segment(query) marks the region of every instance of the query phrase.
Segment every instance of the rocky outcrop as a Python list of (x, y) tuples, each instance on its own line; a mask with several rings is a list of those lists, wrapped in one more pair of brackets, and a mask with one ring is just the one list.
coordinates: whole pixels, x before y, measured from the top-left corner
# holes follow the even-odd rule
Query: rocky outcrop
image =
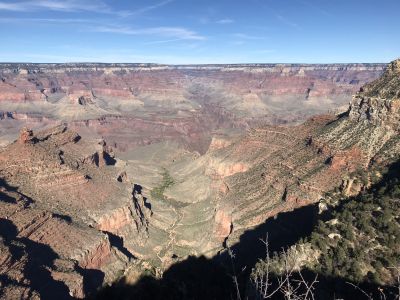
[(90, 97), (80, 96), (78, 99), (78, 104), (81, 105), (87, 105), (92, 104), (94, 103), (92, 98)]
[[(338, 188), (346, 195), (353, 195), (366, 187), (360, 183), (364, 179), (356, 178), (373, 170), (382, 168), (400, 157), (400, 145), (398, 139), (398, 127), (400, 116), (398, 107), (399, 103), (397, 88), (400, 76), (398, 60), (389, 65), (388, 69), (382, 77), (362, 88), (350, 104), (348, 112), (336, 118), (328, 117), (313, 118), (301, 126), (289, 128), (279, 128), (259, 130), (250, 135), (262, 142), (258, 145), (264, 149), (260, 158), (248, 148), (250, 136), (232, 146), (230, 158), (242, 147), (246, 149), (242, 152), (242, 159), (246, 160), (246, 155), (260, 160), (246, 171), (224, 179), (229, 186), (229, 191), (220, 201), (231, 210), (233, 229), (230, 236), (234, 241), (244, 229), (260, 224), (267, 218), (284, 211), (317, 202), (329, 191)], [(217, 229), (220, 222), (220, 211), (215, 220)]]
[(227, 237), (231, 234), (232, 228), (233, 230), (232, 218), (231, 214), (227, 213), (223, 210), (217, 210), (217, 212), (215, 216), (215, 225), (213, 234), (215, 235), (215, 236), (221, 243), (225, 241)]
[(1, 296), (5, 298), (45, 298), (55, 294), (65, 300), (67, 295), (78, 298), (83, 298), (85, 294), (84, 277), (81, 273), (78, 264), (79, 257), (73, 254), (76, 250), (71, 249), (70, 243), (78, 243), (84, 247), (80, 250), (88, 256), (96, 254), (87, 247), (82, 238), (89, 236), (92, 240), (96, 240), (96, 233), (83, 231), (77, 227), (67, 223), (57, 216), (53, 216), (48, 212), (35, 207), (33, 202), (22, 194), (15, 191), (3, 182), (1, 196), (2, 200), (9, 199), (8, 203), (1, 202), (0, 224), (1, 246), (0, 272), (7, 280), (3, 281), (4, 285), (0, 289)]
[(232, 144), (233, 142), (231, 138), (225, 138), (217, 136), (213, 136), (213, 137), (209, 146), (208, 151), (212, 151), (220, 149), (225, 148)]
[(399, 77), (400, 71), (400, 58), (390, 63), (386, 69), (385, 73), (380, 77), (376, 80), (364, 85), (359, 92), (368, 97), (378, 97), (382, 99), (398, 99), (400, 96), (400, 89), (399, 85), (400, 81)]
[[(102, 284), (114, 280), (119, 272), (123, 271), (131, 255), (108, 237), (109, 232), (122, 239), (133, 239), (140, 237), (144, 241), (146, 236), (140, 233), (146, 231), (147, 215), (143, 201), (132, 198), (132, 189), (128, 182), (120, 182), (114, 179), (123, 171), (106, 163), (90, 164), (82, 163), (89, 153), (112, 153), (110, 148), (103, 142), (87, 142), (63, 125), (36, 133), (25, 128), (17, 141), (0, 151), (0, 218), (1, 224), (0, 235), (6, 242), (6, 246), (16, 242), (22, 243), (26, 256), (16, 257), (11, 261), (7, 259), (0, 263), (1, 275), (10, 277), (10, 285), (18, 286), (19, 294), (36, 295), (46, 297), (45, 278), (55, 286), (61, 285), (60, 294), (65, 289), (69, 295), (79, 298), (85, 297)], [(32, 269), (32, 276), (25, 271), (20, 277), (15, 277), (13, 271), (16, 262)], [(43, 269), (43, 276), (35, 280), (33, 273), (35, 268)], [(37, 260), (34, 256), (42, 251), (43, 260)], [(8, 285), (1, 287), (8, 293)], [(50, 290), (50, 294), (56, 297), (55, 291)], [(15, 248), (10, 252), (15, 256)], [(21, 287), (28, 287), (27, 291)]]
[(349, 110), (349, 118), (360, 121), (366, 121), (379, 126), (387, 125), (394, 130), (399, 130), (400, 102), (400, 60), (396, 60), (390, 64), (384, 75), (380, 78), (362, 88), (358, 94), (354, 97)]
[(33, 136), (33, 131), (25, 127), (23, 128), (22, 128), (20, 132), (19, 143), (24, 144), (33, 143), (35, 142), (35, 138)]

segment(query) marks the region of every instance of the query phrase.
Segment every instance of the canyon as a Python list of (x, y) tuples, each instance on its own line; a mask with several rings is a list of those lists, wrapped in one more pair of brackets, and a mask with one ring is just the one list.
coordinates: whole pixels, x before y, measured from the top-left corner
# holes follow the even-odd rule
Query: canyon
[(82, 135), (102, 137), (118, 151), (124, 152), (138, 147), (163, 141), (175, 141), (191, 151), (206, 152), (212, 136), (219, 131), (243, 133), (247, 129), (264, 124), (297, 124), (315, 114), (346, 109), (350, 98), (362, 85), (375, 79), (382, 74), (385, 64), (292, 65), (286, 64), (222, 65), (198, 65), (176, 66), (145, 64), (0, 64), (0, 145), (9, 143), (18, 136), (18, 130), (25, 125), (34, 129), (66, 122)]
[[(4, 64), (0, 65), (0, 178), (0, 216), (1, 226), (0, 255), (1, 298), (87, 297), (102, 285), (110, 283), (123, 276), (134, 283), (143, 272), (151, 270), (160, 277), (168, 268), (193, 256), (214, 257), (239, 243), (243, 235), (270, 219), (301, 208), (323, 203), (327, 193), (336, 189), (346, 194), (356, 194), (366, 187), (356, 184), (360, 171), (389, 165), (399, 158), (399, 95), (400, 61), (395, 61), (388, 66), (379, 64), (315, 65), (219, 65), (183, 66), (111, 64)], [(36, 278), (33, 270), (41, 270)]]

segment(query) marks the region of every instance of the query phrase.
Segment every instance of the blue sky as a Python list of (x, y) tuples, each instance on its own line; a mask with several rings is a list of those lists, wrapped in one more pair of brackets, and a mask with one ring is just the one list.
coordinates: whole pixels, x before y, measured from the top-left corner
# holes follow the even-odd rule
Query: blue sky
[(16, 1), (0, 0), (0, 62), (148, 62), (177, 64), (200, 63), (323, 63), (346, 62), (388, 62), (400, 56), (400, 0), (146, 0), (23, 0)]

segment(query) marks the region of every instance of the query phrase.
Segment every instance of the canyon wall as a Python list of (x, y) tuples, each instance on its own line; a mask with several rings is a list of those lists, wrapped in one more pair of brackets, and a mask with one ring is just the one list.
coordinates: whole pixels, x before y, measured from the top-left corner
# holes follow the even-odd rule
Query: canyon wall
[[(398, 84), (399, 72), (391, 74), (390, 68), (381, 79), (376, 80), (356, 94), (344, 113), (337, 115), (330, 114), (316, 116), (299, 125), (293, 126), (276, 126), (266, 125), (251, 129), (245, 135), (228, 138), (224, 135), (214, 136), (207, 153), (196, 157), (184, 153), (179, 157), (165, 154), (164, 161), (158, 158), (156, 150), (150, 147), (146, 149), (146, 155), (135, 152), (135, 164), (128, 167), (128, 173), (146, 188), (152, 205), (153, 213), (149, 228), (150, 236), (154, 236), (157, 242), (150, 239), (147, 245), (157, 254), (155, 260), (164, 267), (172, 263), (171, 257), (183, 258), (192, 255), (206, 254), (211, 256), (218, 252), (226, 243), (233, 245), (239, 242), (241, 236), (267, 220), (280, 214), (323, 201), (327, 197), (327, 193), (335, 190), (347, 194), (356, 194), (364, 188), (360, 183), (362, 174), (387, 166), (399, 157), (398, 122)], [(155, 168), (157, 173), (162, 174), (167, 170), (173, 179), (173, 184), (164, 188), (162, 197), (153, 197), (151, 191), (162, 182), (163, 178), (153, 176)], [(390, 89), (393, 96), (371, 98), (371, 90)], [(154, 165), (150, 164), (148, 157), (152, 157)], [(161, 151), (168, 152), (168, 147), (163, 147)], [(141, 251), (150, 253), (145, 246)], [(157, 168), (158, 163), (165, 169)]]
[(120, 152), (164, 140), (173, 140), (190, 149), (205, 153), (211, 140), (210, 135), (219, 130), (240, 131), (263, 124), (299, 123), (314, 114), (342, 110), (348, 103), (352, 95), (364, 84), (377, 78), (386, 67), (381, 64), (342, 64), (320, 65), (281, 64), (228, 65), (195, 65), (177, 66), (144, 64), (0, 64), (0, 144), (5, 144), (17, 136), (17, 129), (24, 125), (39, 128), (66, 122), (81, 133), (104, 138)]
[(19, 139), (0, 151), (0, 233), (3, 250), (1, 255), (0, 270), (9, 284), (4, 297), (9, 298), (30, 298), (29, 294), (34, 293), (42, 298), (58, 295), (64, 300), (68, 296), (80, 298), (87, 296), (102, 284), (116, 280), (119, 271), (123, 273), (133, 255), (118, 243), (118, 239), (125, 240), (146, 239), (148, 213), (143, 201), (128, 182), (119, 179), (123, 172), (115, 165), (112, 150), (104, 141), (85, 141), (76, 133), (68, 130), (63, 125), (37, 133), (25, 128), (21, 130)]

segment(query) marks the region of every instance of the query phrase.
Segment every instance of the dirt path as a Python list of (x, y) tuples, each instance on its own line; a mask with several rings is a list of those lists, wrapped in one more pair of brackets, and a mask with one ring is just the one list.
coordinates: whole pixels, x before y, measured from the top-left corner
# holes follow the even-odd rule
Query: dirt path
[(156, 253), (157, 256), (160, 261), (163, 262), (165, 258), (164, 257), (167, 252), (171, 249), (173, 249), (173, 247), (176, 242), (176, 234), (175, 229), (183, 218), (183, 214), (180, 210), (179, 208), (175, 208), (172, 204), (170, 207), (174, 212), (176, 216), (176, 217), (173, 223), (165, 230), (168, 234), (169, 238), (167, 243), (163, 245), (163, 247), (158, 251)]

